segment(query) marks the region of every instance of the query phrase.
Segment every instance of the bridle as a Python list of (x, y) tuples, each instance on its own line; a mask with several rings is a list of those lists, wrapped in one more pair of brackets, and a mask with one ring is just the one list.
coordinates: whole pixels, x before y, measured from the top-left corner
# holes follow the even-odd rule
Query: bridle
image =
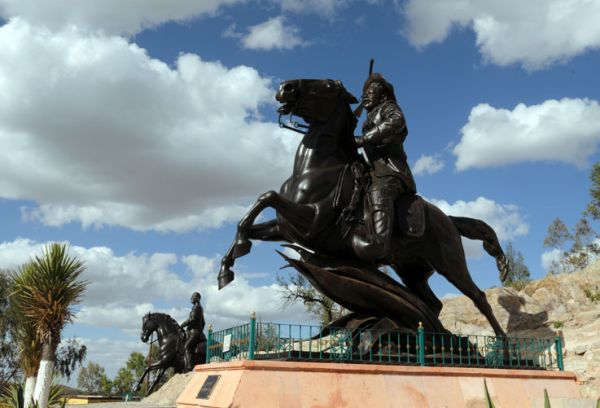
[(282, 122), (282, 117), (287, 115), (279, 114), (278, 120), (280, 128), (283, 128), (291, 130), (295, 132), (300, 133), (305, 135), (308, 132), (300, 129), (308, 129), (309, 126), (298, 122), (293, 120), (293, 113), (298, 103), (297, 101), (290, 113), (289, 112), (287, 123)]

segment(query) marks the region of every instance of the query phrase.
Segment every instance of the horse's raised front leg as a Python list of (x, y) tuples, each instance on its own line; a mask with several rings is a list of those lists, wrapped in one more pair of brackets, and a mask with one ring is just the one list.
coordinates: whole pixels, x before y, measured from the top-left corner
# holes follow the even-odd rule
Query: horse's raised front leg
[(256, 239), (272, 241), (284, 240), (276, 220), (272, 220), (266, 223), (253, 225), (259, 214), (265, 209), (271, 207), (291, 225), (297, 225), (301, 229), (307, 228), (306, 225), (310, 226), (314, 217), (314, 209), (310, 206), (296, 203), (283, 197), (275, 191), (270, 191), (261, 195), (256, 202), (238, 224), (236, 238), (223, 258), (221, 264), (221, 268), (218, 276), (219, 290), (234, 280), (234, 274), (231, 269), (236, 259), (249, 253), (252, 245), (250, 239)]
[(147, 396), (152, 393), (154, 389), (158, 383), (162, 378), (167, 368), (166, 367), (162, 367), (164, 368), (161, 368), (158, 374), (154, 380), (152, 384), (148, 390), (146, 394), (146, 396)]
[(143, 381), (147, 375), (150, 371), (150, 367), (148, 367), (144, 372), (138, 381), (137, 385), (136, 386), (133, 391), (134, 392), (138, 392), (141, 388)]
[[(168, 367), (168, 363), (172, 357), (172, 353), (168, 353), (163, 355), (159, 360), (149, 365), (146, 369), (143, 374), (138, 381), (134, 392), (138, 392), (141, 388), (143, 382), (147, 375), (151, 372), (158, 369), (162, 369), (164, 367)], [(161, 351), (164, 346), (165, 345), (161, 346)]]

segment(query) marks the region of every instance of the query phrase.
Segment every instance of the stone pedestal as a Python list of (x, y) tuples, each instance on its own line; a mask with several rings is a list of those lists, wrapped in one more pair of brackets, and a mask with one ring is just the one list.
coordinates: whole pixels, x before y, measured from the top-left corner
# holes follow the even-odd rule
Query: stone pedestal
[(588, 407), (587, 402), (580, 399), (575, 373), (550, 371), (437, 367), (397, 366), (388, 365), (274, 361), (256, 361), (244, 360), (197, 366), (191, 379), (177, 401), (177, 408), (197, 408), (204, 407), (217, 408), (236, 407), (265, 408), (274, 407), (297, 408), (342, 408), (389, 407), (408, 408), (429, 407), (466, 408), (485, 407), (484, 378), (493, 402), (497, 408), (543, 407), (544, 389), (548, 391), (553, 408), (562, 407)]

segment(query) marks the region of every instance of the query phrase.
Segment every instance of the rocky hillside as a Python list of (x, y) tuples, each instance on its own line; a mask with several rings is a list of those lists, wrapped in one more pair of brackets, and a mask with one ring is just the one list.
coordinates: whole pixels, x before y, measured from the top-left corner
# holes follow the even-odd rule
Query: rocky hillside
[[(557, 330), (563, 331), (564, 341), (564, 359), (565, 369), (576, 373), (582, 385), (582, 396), (590, 398), (600, 398), (600, 260), (582, 271), (570, 274), (554, 275), (529, 283), (521, 292), (510, 288), (493, 288), (485, 291), (496, 316), (509, 335), (529, 337), (554, 338)], [(488, 322), (479, 312), (468, 298), (461, 296), (443, 300), (444, 306), (441, 316), (442, 323), (450, 330), (456, 333), (473, 334), (493, 334)]]

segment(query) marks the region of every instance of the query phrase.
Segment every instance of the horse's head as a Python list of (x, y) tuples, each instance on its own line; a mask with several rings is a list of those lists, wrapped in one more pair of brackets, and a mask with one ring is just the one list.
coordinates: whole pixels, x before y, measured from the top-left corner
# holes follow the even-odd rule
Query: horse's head
[(300, 117), (310, 124), (327, 122), (338, 110), (341, 103), (349, 108), (349, 104), (358, 102), (356, 98), (345, 89), (341, 81), (326, 79), (297, 79), (282, 82), (276, 95), (276, 100), (281, 103), (278, 112), (283, 115), (292, 114)]
[(141, 337), (142, 342), (146, 343), (150, 337), (152, 333), (158, 329), (158, 324), (154, 318), (154, 314), (148, 313), (143, 317)]

